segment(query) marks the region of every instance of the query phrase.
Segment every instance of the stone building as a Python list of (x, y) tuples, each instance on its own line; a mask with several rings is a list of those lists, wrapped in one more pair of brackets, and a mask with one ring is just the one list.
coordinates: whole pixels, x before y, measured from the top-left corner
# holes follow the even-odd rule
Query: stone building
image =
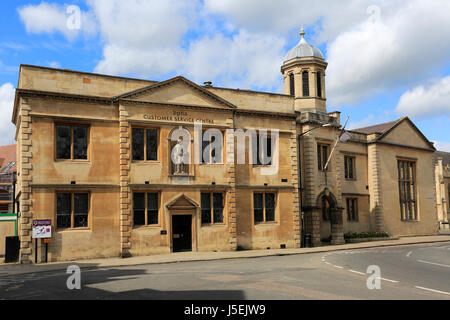
[[(345, 232), (383, 231), (402, 236), (436, 234), (437, 225), (433, 170), (433, 146), (408, 118), (347, 133), (347, 142), (333, 146), (342, 133), (340, 112), (327, 112), (325, 79), (327, 64), (320, 51), (307, 43), (302, 30), (300, 43), (288, 53), (281, 68), (286, 92), (281, 94), (215, 87), (206, 82), (202, 87), (181, 76), (159, 82), (24, 65), (21, 65), (12, 121), (17, 127), (18, 190), (20, 197), (21, 262), (32, 262), (36, 247), (31, 238), (32, 221), (36, 219), (52, 219), (53, 235), (49, 248), (49, 261), (100, 257), (144, 255), (182, 251), (226, 251), (242, 249), (296, 248), (301, 246), (302, 235), (310, 234), (313, 245), (318, 246), (324, 241), (343, 244)], [(221, 149), (207, 148), (218, 141), (224, 142)], [(185, 164), (177, 160), (185, 157), (189, 160)], [(183, 143), (189, 144), (187, 148), (178, 148)], [(218, 135), (208, 134), (212, 128)]]
[(13, 204), (13, 185), (16, 173), (16, 145), (7, 145), (5, 146), (0, 146), (0, 214), (10, 213), (14, 213)]
[(435, 154), (435, 171), (436, 193), (437, 212), (440, 229), (449, 229), (450, 209), (450, 153), (437, 151)]

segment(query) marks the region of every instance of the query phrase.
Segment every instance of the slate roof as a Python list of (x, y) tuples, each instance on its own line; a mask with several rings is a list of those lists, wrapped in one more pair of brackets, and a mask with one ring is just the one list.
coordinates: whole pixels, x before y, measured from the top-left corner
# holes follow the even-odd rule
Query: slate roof
[(435, 161), (437, 162), (438, 157), (443, 159), (443, 165), (450, 165), (450, 153), (441, 151), (436, 151), (434, 154)]

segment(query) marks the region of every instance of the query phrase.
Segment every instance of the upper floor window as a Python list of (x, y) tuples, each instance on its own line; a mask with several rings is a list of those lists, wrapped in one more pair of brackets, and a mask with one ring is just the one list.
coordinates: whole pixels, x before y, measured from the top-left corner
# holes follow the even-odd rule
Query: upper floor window
[(414, 221), (418, 220), (417, 212), (416, 191), (416, 183), (415, 179), (416, 173), (416, 166), (415, 162), (411, 161), (407, 161), (399, 160), (398, 163), (399, 195), (400, 199), (401, 213), (401, 219), (404, 221)]
[(56, 125), (56, 160), (88, 160), (88, 126), (70, 125)]
[(305, 97), (309, 97), (310, 93), (309, 84), (309, 72), (305, 71), (303, 72), (302, 73), (303, 92), (303, 96)]
[(154, 225), (158, 225), (159, 221), (159, 193), (155, 192), (150, 193), (133, 193), (133, 222), (134, 226)]
[(213, 134), (206, 131), (202, 135), (202, 142), (201, 147), (199, 151), (200, 163), (207, 164), (219, 164), (223, 163), (223, 144), (224, 146), (223, 137), (223, 133), (220, 134), (216, 133)]
[(212, 224), (223, 223), (224, 197), (223, 193), (201, 193), (201, 204), (202, 220), (202, 224)]
[(255, 223), (275, 222), (276, 195), (275, 193), (254, 193), (254, 219)]
[(290, 75), (289, 73), (290, 89), (290, 94), (291, 96), (295, 96), (295, 80), (294, 75), (292, 72)]
[(356, 198), (348, 198), (346, 199), (347, 215), (347, 220), (350, 222), (358, 222), (359, 219), (358, 214), (358, 199)]
[(356, 158), (351, 156), (345, 156), (344, 158), (345, 174), (345, 178), (351, 180), (356, 178), (355, 171), (355, 162)]
[(157, 129), (132, 128), (132, 155), (134, 161), (158, 161), (158, 144), (159, 138)]
[(88, 227), (89, 203), (89, 193), (57, 193), (57, 228), (65, 229), (74, 228), (84, 228)]
[(325, 165), (327, 164), (329, 152), (329, 145), (319, 144), (317, 146), (317, 152), (318, 166), (318, 170), (323, 171), (325, 171)]
[(253, 164), (256, 165), (271, 165), (272, 163), (272, 138), (268, 133), (267, 135), (263, 135), (259, 132), (257, 132), (256, 138), (253, 140), (254, 144), (253, 148), (257, 149), (253, 152), (253, 155), (256, 155), (256, 159), (253, 160)]
[(322, 79), (321, 72), (318, 71), (317, 74), (317, 95), (318, 97), (322, 97)]

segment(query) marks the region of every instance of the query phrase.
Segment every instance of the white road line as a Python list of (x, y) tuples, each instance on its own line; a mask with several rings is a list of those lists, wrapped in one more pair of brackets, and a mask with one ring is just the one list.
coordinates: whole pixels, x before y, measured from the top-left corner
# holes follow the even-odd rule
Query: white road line
[(450, 268), (450, 265), (441, 264), (427, 261), (420, 260), (416, 260), (419, 262), (428, 264), (440, 266)]
[(357, 271), (353, 270), (349, 270), (350, 272), (362, 275), (366, 275), (367, 274)]
[(325, 264), (329, 265), (333, 265), (331, 263), (327, 262), (325, 262)]
[(389, 282), (395, 283), (399, 283), (399, 281), (389, 279), (385, 278), (381, 278), (381, 277), (378, 279), (383, 280)]
[(407, 255), (408, 258), (411, 256), (412, 252), (411, 250)]
[(335, 268), (344, 269), (344, 267), (340, 266), (334, 265)]
[(418, 286), (415, 286), (415, 288), (416, 288), (432, 292), (448, 295), (450, 295), (450, 293), (449, 292), (445, 292), (437, 290), (427, 288)]

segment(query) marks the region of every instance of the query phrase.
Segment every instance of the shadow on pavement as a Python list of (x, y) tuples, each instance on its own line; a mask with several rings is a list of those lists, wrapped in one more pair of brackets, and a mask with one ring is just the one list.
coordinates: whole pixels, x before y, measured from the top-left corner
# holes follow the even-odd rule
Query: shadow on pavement
[[(209, 290), (163, 291), (155, 289), (151, 285), (147, 288), (142, 288), (144, 283), (149, 283), (148, 279), (143, 280), (143, 276), (152, 274), (144, 269), (105, 269), (87, 270), (82, 268), (95, 266), (78, 264), (81, 269), (81, 290), (68, 290), (67, 281), (71, 275), (62, 270), (11, 276), (0, 276), (0, 299), (13, 300), (127, 300), (245, 300), (244, 292), (237, 290)], [(128, 285), (131, 290), (126, 290)], [(142, 287), (138, 289), (133, 288)]]

